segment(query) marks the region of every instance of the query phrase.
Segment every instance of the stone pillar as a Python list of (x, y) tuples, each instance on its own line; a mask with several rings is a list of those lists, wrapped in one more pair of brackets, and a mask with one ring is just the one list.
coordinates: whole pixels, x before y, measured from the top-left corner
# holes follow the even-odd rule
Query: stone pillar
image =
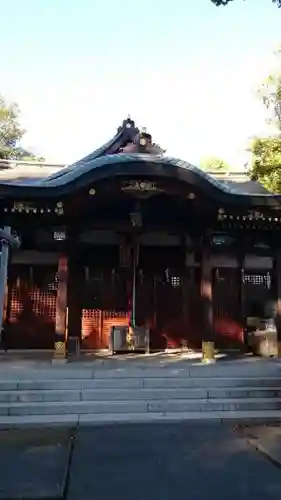
[(54, 360), (63, 362), (67, 360), (67, 294), (68, 272), (68, 260), (67, 255), (63, 254), (59, 256), (58, 269), (58, 286), (57, 291), (56, 312), (55, 333)]
[(211, 255), (209, 246), (205, 245), (202, 249), (201, 256), (201, 275), (200, 298), (200, 312), (201, 318), (199, 318), (202, 330), (202, 361), (210, 363), (215, 361), (214, 348), (214, 336), (213, 313), (213, 297)]

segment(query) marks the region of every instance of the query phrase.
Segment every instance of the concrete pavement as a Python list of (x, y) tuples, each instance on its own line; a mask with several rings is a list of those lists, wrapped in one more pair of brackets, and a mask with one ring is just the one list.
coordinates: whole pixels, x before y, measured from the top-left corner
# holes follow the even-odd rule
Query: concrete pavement
[(260, 426), (256, 425), (251, 427), (243, 429), (243, 434), (247, 439), (249, 443), (261, 453), (265, 455), (269, 460), (281, 469), (281, 425), (276, 426), (272, 425), (266, 425)]
[(124, 500), (153, 500), (157, 499), (166, 500), (238, 500), (278, 500), (281, 496), (281, 471), (249, 445), (243, 436), (229, 428), (209, 424), (190, 425), (178, 424), (176, 425), (144, 425), (118, 426), (96, 429), (81, 430), (77, 435), (72, 463), (68, 494), (68, 500), (84, 499), (107, 500), (118, 497)]
[(28, 500), (61, 499), (64, 494), (66, 483), (69, 460), (71, 453), (72, 435), (70, 429), (36, 429), (5, 431), (0, 431), (0, 500), (11, 500), (24, 499)]
[[(55, 429), (49, 436), (44, 432), (44, 439), (32, 431), (32, 440), (26, 435), (26, 450), (24, 454), (24, 439), (21, 431), (16, 437), (15, 431), (6, 432), (6, 437), (0, 433), (0, 469), (1, 499), (22, 499), (63, 498), (67, 500), (111, 500), (118, 497), (124, 500), (172, 500), (238, 500), (276, 500), (281, 498), (281, 469), (250, 443), (251, 429), (243, 431), (210, 423), (191, 424), (185, 423), (174, 424), (130, 424), (84, 428), (69, 430)], [(22, 456), (29, 457), (27, 461), (20, 460)], [(44, 462), (48, 473), (43, 474)], [(60, 444), (60, 453), (55, 444)], [(41, 454), (37, 451), (41, 444)], [(3, 448), (5, 440), (7, 446)], [(23, 489), (24, 484), (29, 486)]]

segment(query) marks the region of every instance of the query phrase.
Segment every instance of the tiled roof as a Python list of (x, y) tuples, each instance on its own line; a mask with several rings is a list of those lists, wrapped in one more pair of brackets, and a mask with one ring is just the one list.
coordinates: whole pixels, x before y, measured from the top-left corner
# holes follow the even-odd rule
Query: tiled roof
[(17, 190), (21, 187), (21, 193), (32, 196), (53, 196), (55, 189), (57, 194), (62, 194), (72, 191), (78, 186), (83, 186), (107, 177), (118, 175), (135, 175), (173, 177), (189, 183), (199, 188), (222, 201), (230, 201), (234, 203), (265, 204), (281, 206), (281, 195), (275, 195), (268, 192), (257, 182), (250, 181), (243, 173), (233, 175), (220, 172), (208, 173), (184, 160), (164, 156), (160, 148), (161, 154), (137, 153), (119, 152), (126, 144), (138, 142), (136, 138), (141, 136), (133, 121), (128, 118), (123, 123), (112, 140), (97, 150), (69, 166), (41, 164), (29, 162), (16, 162), (11, 169), (9, 164), (0, 161), (0, 196), (17, 196)]
[(114, 176), (125, 176), (129, 175), (167, 177), (180, 180), (196, 187), (215, 199), (223, 203), (235, 203), (258, 206), (263, 205), (274, 206), (281, 209), (281, 196), (268, 193), (263, 190), (258, 192), (256, 184), (254, 192), (249, 193), (249, 186), (253, 189), (250, 180), (247, 189), (242, 191), (240, 186), (234, 182), (216, 179), (204, 171), (185, 161), (160, 155), (142, 154), (138, 153), (130, 154), (119, 153), (95, 158), (84, 163), (75, 164), (59, 171), (59, 175), (52, 175), (42, 179), (31, 179), (20, 182), (1, 182), (0, 187), (0, 196), (17, 196), (17, 191), (20, 187), (21, 196), (54, 196), (55, 192), (60, 196), (74, 191), (78, 188), (84, 187), (94, 182)]
[(251, 195), (258, 194), (270, 194), (270, 192), (265, 188), (257, 181), (253, 181), (249, 180), (242, 182), (237, 182), (232, 180), (223, 181), (223, 182), (234, 189), (238, 192)]
[[(63, 164), (56, 164), (33, 162), (32, 161), (0, 160), (0, 182), (12, 182), (18, 184), (36, 184), (45, 179), (52, 178), (57, 178), (63, 176), (68, 170), (73, 171), (73, 165), (68, 166)], [(209, 171), (211, 172), (206, 172), (208, 176), (224, 184), (235, 191), (246, 194), (270, 194), (258, 181), (250, 181), (249, 178), (245, 172), (231, 172)], [(95, 158), (93, 154), (86, 156), (92, 162)], [(84, 162), (80, 162), (73, 164), (77, 167), (81, 167)]]

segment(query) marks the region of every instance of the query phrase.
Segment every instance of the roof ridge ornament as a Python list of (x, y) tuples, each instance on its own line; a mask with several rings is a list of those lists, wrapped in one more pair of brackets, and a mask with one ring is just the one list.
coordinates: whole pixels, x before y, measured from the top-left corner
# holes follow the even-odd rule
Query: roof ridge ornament
[(129, 114), (125, 120), (124, 120), (122, 125), (124, 129), (125, 128), (135, 128), (135, 124), (134, 120), (132, 120), (130, 115)]
[(120, 125), (117, 129), (117, 133), (123, 132), (127, 129), (137, 130), (136, 129), (136, 128), (134, 120), (132, 120), (131, 115), (128, 114), (126, 119), (123, 120), (122, 125)]

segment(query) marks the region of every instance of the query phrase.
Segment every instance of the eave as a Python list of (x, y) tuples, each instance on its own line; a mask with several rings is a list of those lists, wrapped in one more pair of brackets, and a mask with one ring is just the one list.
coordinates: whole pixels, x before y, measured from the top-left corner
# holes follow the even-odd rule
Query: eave
[(97, 157), (87, 157), (88, 159), (66, 168), (46, 178), (33, 183), (23, 182), (16, 184), (12, 182), (1, 182), (0, 187), (0, 197), (18, 199), (53, 198), (60, 198), (74, 193), (79, 189), (92, 185), (100, 181), (114, 177), (129, 178), (144, 178), (148, 179), (167, 178), (175, 179), (199, 190), (204, 194), (223, 204), (245, 207), (265, 207), (277, 209), (281, 209), (281, 195), (269, 194), (249, 194), (236, 190), (234, 186), (230, 186), (223, 182), (215, 179), (200, 169), (183, 160), (157, 155), (135, 153), (131, 154), (120, 153), (118, 154), (109, 154)]

